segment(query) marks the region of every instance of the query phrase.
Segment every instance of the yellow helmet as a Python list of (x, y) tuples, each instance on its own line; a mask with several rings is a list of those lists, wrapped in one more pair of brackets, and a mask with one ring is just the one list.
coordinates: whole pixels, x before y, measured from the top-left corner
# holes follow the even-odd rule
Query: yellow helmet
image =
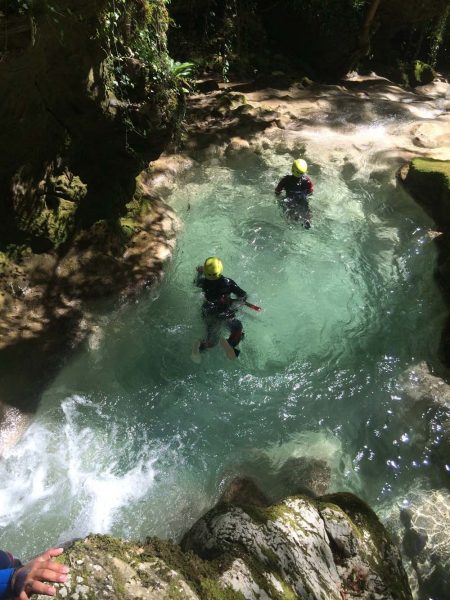
[(299, 177), (307, 172), (308, 167), (306, 161), (303, 159), (298, 159), (293, 162), (292, 167), (292, 174), (297, 177)]
[(223, 272), (223, 265), (220, 259), (216, 257), (210, 257), (205, 260), (204, 265), (204, 274), (207, 280), (215, 280), (219, 279)]

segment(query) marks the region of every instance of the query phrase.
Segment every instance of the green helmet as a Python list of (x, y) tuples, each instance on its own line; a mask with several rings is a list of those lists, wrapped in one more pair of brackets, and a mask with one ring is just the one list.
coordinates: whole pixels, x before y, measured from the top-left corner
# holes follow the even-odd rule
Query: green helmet
[(219, 279), (223, 272), (223, 265), (220, 259), (216, 257), (210, 257), (205, 260), (204, 265), (204, 274), (207, 280), (215, 280)]
[(293, 162), (292, 167), (292, 174), (297, 177), (299, 177), (307, 172), (308, 167), (306, 161), (303, 159), (298, 159)]

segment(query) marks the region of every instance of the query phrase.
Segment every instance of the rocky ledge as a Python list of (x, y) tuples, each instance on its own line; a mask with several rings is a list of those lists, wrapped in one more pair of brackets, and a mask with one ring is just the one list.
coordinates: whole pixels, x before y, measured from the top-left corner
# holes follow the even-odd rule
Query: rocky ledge
[(352, 494), (340, 493), (312, 499), (306, 496), (294, 496), (272, 505), (267, 505), (262, 494), (250, 480), (241, 481), (225, 494), (221, 502), (201, 518), (184, 537), (180, 545), (157, 539), (149, 539), (144, 543), (126, 542), (106, 536), (93, 536), (74, 542), (61, 558), (72, 568), (68, 582), (59, 586), (57, 597), (87, 600), (95, 598), (128, 599), (282, 600), (306, 599), (315, 600), (376, 599), (405, 600), (411, 598), (411, 593), (398, 551), (373, 511), (361, 500)]
[[(31, 256), (26, 260), (14, 262), (0, 252), (0, 351), (2, 358), (0, 366), (0, 420), (7, 424), (15, 414), (24, 420), (23, 412), (32, 412), (36, 406), (41, 392), (58, 370), (62, 360), (95, 330), (96, 319), (105, 311), (112, 311), (119, 297), (123, 300), (138, 293), (161, 279), (165, 263), (170, 257), (174, 248), (179, 221), (173, 211), (142, 182), (138, 180), (134, 197), (128, 204), (124, 216), (113, 222), (100, 220), (76, 236), (67, 248)], [(14, 431), (22, 429), (15, 421)], [(23, 364), (29, 365), (24, 372)]]
[[(442, 290), (446, 303), (450, 308), (450, 175), (450, 160), (437, 160), (433, 158), (415, 158), (399, 170), (399, 178), (411, 194), (424, 209), (435, 221), (439, 234), (435, 239), (438, 250), (438, 263), (436, 271), (436, 278)], [(441, 340), (440, 352), (443, 363), (448, 369), (450, 365), (450, 315), (446, 321)], [(447, 379), (449, 373), (444, 373)]]

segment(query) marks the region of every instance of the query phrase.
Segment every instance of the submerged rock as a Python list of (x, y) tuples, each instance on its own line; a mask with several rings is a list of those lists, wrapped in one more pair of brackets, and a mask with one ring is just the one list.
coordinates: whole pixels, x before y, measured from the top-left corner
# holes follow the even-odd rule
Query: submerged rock
[(444, 489), (429, 490), (419, 487), (408, 492), (404, 507), (397, 513), (397, 507), (387, 515), (387, 521), (391, 521), (388, 527), (397, 533), (401, 539), (401, 545), (404, 555), (405, 564), (414, 598), (440, 600), (447, 600), (450, 587), (450, 539), (448, 535), (450, 524), (450, 493)]
[[(427, 459), (440, 469), (439, 481), (437, 485), (450, 485), (450, 385), (443, 379), (433, 374), (425, 362), (420, 362), (403, 375), (403, 388), (405, 395), (405, 400), (402, 407), (402, 417), (409, 425), (413, 433), (410, 442), (420, 452), (427, 448)], [(424, 415), (428, 416), (424, 420)]]
[(331, 468), (325, 460), (308, 457), (291, 457), (281, 467), (278, 475), (281, 483), (285, 485), (290, 491), (289, 493), (305, 493), (308, 495), (321, 495), (326, 493), (329, 489), (331, 478)]

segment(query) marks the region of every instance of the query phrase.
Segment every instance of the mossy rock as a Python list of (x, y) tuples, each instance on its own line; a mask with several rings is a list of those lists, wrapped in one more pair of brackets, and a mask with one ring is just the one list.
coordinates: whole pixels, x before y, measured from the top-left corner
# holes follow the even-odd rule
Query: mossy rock
[(46, 195), (54, 195), (65, 200), (77, 203), (85, 197), (87, 193), (87, 185), (81, 181), (80, 177), (67, 173), (63, 173), (63, 174), (49, 178), (46, 182)]
[[(365, 592), (358, 597), (368, 600), (373, 597), (374, 589), (384, 589), (385, 593), (380, 599), (410, 600), (411, 596), (406, 575), (402, 566), (399, 553), (373, 511), (361, 500), (351, 494), (336, 494), (315, 499), (296, 495), (268, 507), (221, 503), (201, 518), (184, 537), (181, 544), (182, 549), (196, 553), (205, 560), (220, 561), (225, 554), (233, 558), (233, 562), (221, 576), (222, 582), (229, 582), (236, 591), (258, 588), (273, 600), (288, 598), (291, 589), (294, 597), (341, 599), (341, 590), (354, 591), (353, 575), (364, 573), (363, 585)], [(244, 593), (245, 597), (255, 597)]]
[[(77, 541), (67, 549), (57, 561), (70, 565), (70, 573), (65, 583), (56, 585), (58, 598), (73, 598), (79, 600), (92, 600), (107, 596), (111, 600), (133, 600), (137, 598), (146, 598), (150, 600), (199, 600), (199, 597), (183, 576), (170, 565), (155, 555), (148, 553), (142, 545), (113, 538), (109, 536), (93, 535), (85, 539)], [(37, 596), (38, 600), (44, 600), (44, 596)]]
[(418, 86), (425, 85), (432, 82), (436, 78), (436, 73), (432, 67), (428, 64), (418, 60), (417, 60), (412, 63), (409, 76), (411, 86)]
[(433, 68), (428, 64), (418, 60), (412, 61), (397, 60), (392, 64), (375, 64), (376, 72), (406, 87), (413, 87), (425, 85), (432, 82), (437, 75)]
[(400, 177), (411, 194), (424, 208), (427, 212), (436, 222), (439, 227), (446, 231), (450, 228), (450, 161), (444, 161), (427, 158), (417, 158), (412, 160), (408, 167), (400, 173)]

